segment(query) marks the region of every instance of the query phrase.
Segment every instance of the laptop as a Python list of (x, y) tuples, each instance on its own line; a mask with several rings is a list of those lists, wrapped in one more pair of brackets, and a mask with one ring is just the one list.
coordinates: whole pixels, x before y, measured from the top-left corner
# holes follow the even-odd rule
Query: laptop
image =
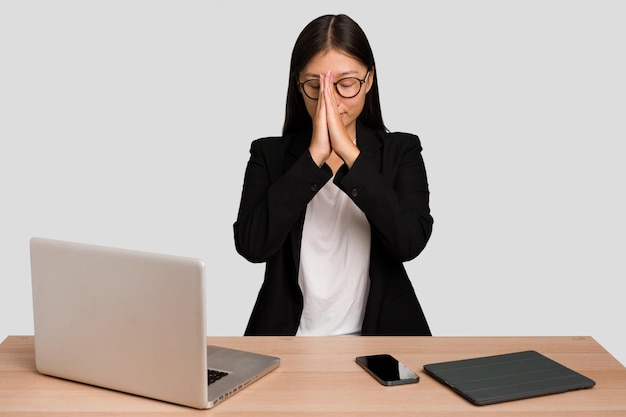
[(424, 371), (440, 382), (448, 386), (475, 405), (485, 405), (571, 391), (593, 387), (596, 382), (533, 350), (423, 365)]
[(211, 408), (278, 367), (280, 362), (279, 357), (207, 345), (205, 303), (205, 269), (202, 260), (196, 259), (34, 237), (30, 242), (31, 270), (34, 319), (34, 334), (36, 369), (43, 374), (199, 409)]

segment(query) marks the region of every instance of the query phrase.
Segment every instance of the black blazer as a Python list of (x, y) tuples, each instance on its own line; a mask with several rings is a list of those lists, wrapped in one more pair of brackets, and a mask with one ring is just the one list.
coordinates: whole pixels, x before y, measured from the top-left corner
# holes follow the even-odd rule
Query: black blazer
[[(433, 220), (430, 214), (428, 185), (418, 137), (411, 134), (374, 131), (357, 122), (357, 144), (360, 154), (350, 170), (343, 165), (335, 175), (334, 183), (348, 195), (367, 217), (371, 226), (370, 287), (362, 328), (362, 335), (431, 335), (430, 330), (402, 262), (416, 258), (424, 248), (431, 235)], [(264, 280), (245, 332), (246, 335), (296, 335), (303, 307), (303, 298), (298, 283), (298, 269), (304, 217), (307, 204), (324, 184), (332, 178), (332, 171), (325, 163), (320, 169), (312, 159), (308, 150), (311, 131), (290, 134), (283, 137), (264, 138), (253, 141), (245, 174), (238, 216), (234, 226), (235, 245), (238, 253), (251, 262), (266, 262)]]

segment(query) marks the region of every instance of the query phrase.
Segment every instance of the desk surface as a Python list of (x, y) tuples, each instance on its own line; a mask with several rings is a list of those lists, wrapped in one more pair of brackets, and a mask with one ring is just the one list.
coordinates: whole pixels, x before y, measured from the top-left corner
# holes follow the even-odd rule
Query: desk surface
[[(544, 417), (551, 416), (626, 416), (626, 369), (591, 337), (321, 337), (317, 338), (275, 337), (210, 337), (208, 343), (281, 356), (280, 367), (211, 410), (202, 411), (41, 375), (35, 371), (33, 336), (8, 336), (0, 346), (0, 413), (3, 417), (16, 416), (64, 416), (95, 415), (152, 416), (158, 413), (169, 416), (204, 414), (216, 416), (254, 416), (258, 415), (303, 416), (395, 416), (414, 415), (421, 410), (425, 415), (450, 417), (479, 415)], [(485, 406), (474, 406), (424, 373), (421, 366), (429, 363), (526, 350), (535, 350), (595, 380), (597, 385), (591, 389)], [(381, 386), (354, 362), (355, 355), (390, 353), (417, 372), (422, 380), (417, 384), (389, 387)]]

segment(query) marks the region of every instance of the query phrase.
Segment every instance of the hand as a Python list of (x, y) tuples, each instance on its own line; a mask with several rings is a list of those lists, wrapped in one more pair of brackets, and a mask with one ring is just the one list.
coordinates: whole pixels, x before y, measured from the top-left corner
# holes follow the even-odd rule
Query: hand
[(349, 166), (347, 167), (351, 167), (358, 156), (360, 152), (354, 141), (355, 138), (350, 135), (347, 130), (338, 109), (336, 98), (336, 94), (334, 86), (334, 79), (330, 70), (325, 77), (324, 83), (320, 86), (325, 88), (320, 91), (320, 97), (319, 101), (323, 101), (326, 112), (327, 127), (330, 140), (330, 145), (335, 154)]
[(330, 156), (332, 152), (328, 127), (327, 122), (327, 113), (325, 96), (323, 92), (325, 89), (326, 77), (320, 73), (320, 96), (317, 102), (317, 107), (316, 114), (313, 120), (313, 131), (309, 150), (312, 158), (320, 167), (325, 163)]

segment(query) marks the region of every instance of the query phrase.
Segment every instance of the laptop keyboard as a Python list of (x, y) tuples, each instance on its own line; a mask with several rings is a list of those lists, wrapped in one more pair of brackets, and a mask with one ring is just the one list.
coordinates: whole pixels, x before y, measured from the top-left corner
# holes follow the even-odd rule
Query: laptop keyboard
[(227, 375), (228, 375), (228, 372), (219, 371), (219, 370), (208, 369), (208, 384), (209, 384), (213, 383)]

